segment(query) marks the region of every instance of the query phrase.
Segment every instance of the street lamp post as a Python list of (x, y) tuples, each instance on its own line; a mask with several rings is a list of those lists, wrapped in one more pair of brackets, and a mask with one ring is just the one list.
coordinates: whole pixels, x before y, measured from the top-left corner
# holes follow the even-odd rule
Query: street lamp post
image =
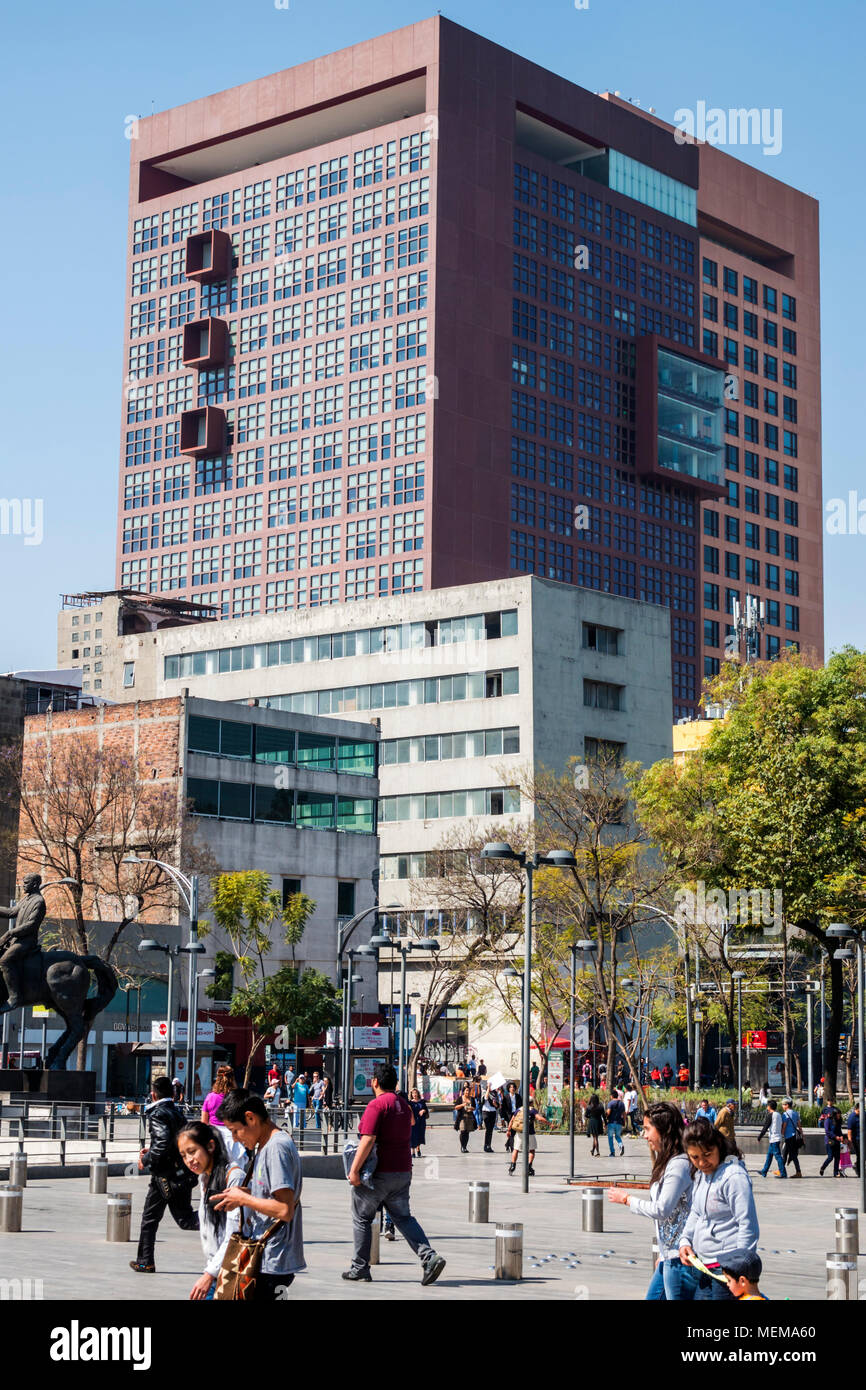
[(153, 863), (160, 867), (174, 882), (186, 907), (189, 919), (189, 937), (186, 947), (181, 948), (190, 954), (190, 965), (187, 986), (187, 1008), (188, 1026), (186, 1056), (187, 1085), (190, 1084), (192, 1053), (191, 1045), (193, 1025), (192, 1011), (193, 1007), (195, 964), (192, 956), (204, 951), (205, 947), (198, 942), (199, 891), (199, 875), (194, 873), (188, 876), (172, 865), (154, 858), (142, 858), (134, 853), (124, 857), (122, 863), (139, 864)]
[(814, 982), (810, 980), (806, 984), (805, 990), (806, 996), (807, 1051), (807, 1094), (808, 1104), (812, 1103), (814, 1092), (814, 1055), (813, 1032), (813, 997), (815, 990)]
[(571, 945), (571, 985), (570, 1018), (571, 1068), (569, 1116), (569, 1176), (572, 1181), (575, 1175), (575, 1027), (576, 981), (576, 959), (578, 951), (587, 956), (596, 949), (596, 943), (588, 939), (581, 939)]
[(350, 1103), (347, 1090), (350, 1069), (349, 1062), (349, 1018), (351, 999), (351, 984), (347, 995), (344, 978), (343, 957), (347, 950), (349, 940), (362, 920), (372, 913), (380, 914), (386, 911), (399, 909), (399, 904), (387, 904), (383, 906), (376, 903), (356, 914), (345, 924), (337, 923), (337, 986), (343, 991), (343, 1016), (342, 1043), (340, 1055), (341, 1096), (344, 1113), (347, 1113)]
[(488, 842), (481, 852), (481, 859), (515, 861), (524, 869), (526, 877), (524, 943), (522, 1092), (523, 1098), (522, 1185), (525, 1194), (529, 1189), (529, 1099), (530, 1061), (532, 918), (534, 873), (540, 867), (568, 868), (577, 866), (575, 856), (568, 851), (554, 850), (545, 855), (537, 853), (532, 858), (524, 852), (517, 853), (506, 842)]
[(139, 944), (138, 948), (139, 952), (159, 951), (166, 954), (168, 966), (167, 995), (166, 1022), (166, 1047), (165, 1064), (167, 1077), (171, 1082), (172, 1021), (174, 989), (174, 958), (180, 948), (163, 945), (152, 939), (144, 939)]
[[(189, 1100), (195, 1106), (195, 1085), (197, 1065), (197, 1039), (199, 980), (203, 978), (215, 978), (216, 971), (210, 967), (194, 974), (193, 1011), (190, 1026), (192, 1031), (191, 1066), (189, 1078), (189, 1085), (190, 1091)], [(191, 957), (189, 969), (194, 970), (194, 962)]]
[(406, 1059), (406, 1023), (405, 1019), (407, 1004), (406, 981), (407, 957), (413, 950), (430, 951), (437, 951), (441, 948), (438, 939), (426, 937), (418, 940), (402, 942), (392, 935), (383, 933), (372, 938), (369, 945), (374, 949), (388, 947), (399, 952), (401, 958), (400, 977), (400, 1004), (398, 1054), (398, 1089), (406, 1089), (405, 1063)]
[(737, 1072), (738, 1094), (737, 1110), (738, 1122), (742, 1121), (742, 1108), (743, 1086), (742, 1063), (742, 982), (746, 975), (742, 971), (732, 972), (732, 979), (736, 981), (737, 991)]
[[(842, 943), (834, 953), (834, 959), (841, 960), (853, 959), (855, 963), (857, 1022), (858, 1088), (859, 1119), (858, 1138), (858, 1160), (861, 1211), (866, 1215), (866, 1164), (864, 1160), (863, 1128), (864, 1110), (864, 1047), (864, 972), (864, 933), (862, 928), (858, 930), (846, 924), (834, 923), (828, 927), (826, 935)], [(852, 940), (855, 944), (854, 949), (844, 943)]]

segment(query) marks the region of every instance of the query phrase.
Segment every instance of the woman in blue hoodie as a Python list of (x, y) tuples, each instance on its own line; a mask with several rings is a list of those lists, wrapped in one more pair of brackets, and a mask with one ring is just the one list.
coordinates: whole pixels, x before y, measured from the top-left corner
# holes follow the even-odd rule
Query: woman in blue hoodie
[(722, 1275), (723, 1256), (735, 1251), (756, 1251), (759, 1234), (758, 1223), (751, 1181), (738, 1153), (726, 1138), (708, 1120), (695, 1120), (685, 1131), (683, 1143), (696, 1174), (693, 1186), (691, 1209), (679, 1242), (680, 1259), (687, 1265), (694, 1254), (711, 1273), (699, 1273), (695, 1300), (728, 1300), (732, 1297), (723, 1276), (721, 1281), (716, 1276)]

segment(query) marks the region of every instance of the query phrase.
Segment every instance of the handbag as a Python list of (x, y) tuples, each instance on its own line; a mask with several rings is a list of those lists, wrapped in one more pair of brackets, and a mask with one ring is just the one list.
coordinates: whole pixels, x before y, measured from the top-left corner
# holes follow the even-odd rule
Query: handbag
[[(244, 1208), (241, 1208), (240, 1229), (230, 1235), (217, 1281), (214, 1299), (222, 1301), (249, 1301), (254, 1298), (256, 1281), (260, 1272), (267, 1242), (283, 1222), (277, 1219), (260, 1238), (244, 1237)], [(258, 1153), (258, 1149), (253, 1155), (244, 1178), (243, 1187), (248, 1187)]]
[(840, 1172), (846, 1170), (853, 1166), (853, 1162), (851, 1152), (846, 1146), (840, 1154), (839, 1165)]

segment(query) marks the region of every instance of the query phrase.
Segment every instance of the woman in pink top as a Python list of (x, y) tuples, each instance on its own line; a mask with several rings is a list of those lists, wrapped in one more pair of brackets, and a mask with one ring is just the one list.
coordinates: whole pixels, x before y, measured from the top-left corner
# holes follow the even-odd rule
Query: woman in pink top
[(220, 1127), (222, 1123), (217, 1116), (219, 1110), (228, 1092), (238, 1088), (232, 1067), (227, 1064), (221, 1064), (218, 1068), (216, 1077), (211, 1090), (205, 1098), (202, 1107), (201, 1120), (205, 1123)]

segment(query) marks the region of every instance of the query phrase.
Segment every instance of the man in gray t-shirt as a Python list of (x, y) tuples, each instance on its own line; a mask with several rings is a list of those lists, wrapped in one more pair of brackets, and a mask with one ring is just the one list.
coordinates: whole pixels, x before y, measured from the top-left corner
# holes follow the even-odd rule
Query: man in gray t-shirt
[(255, 1301), (276, 1301), (283, 1298), (296, 1273), (305, 1269), (301, 1211), (302, 1170), (300, 1157), (292, 1139), (272, 1123), (262, 1099), (244, 1090), (229, 1092), (219, 1112), (219, 1117), (232, 1134), (247, 1150), (257, 1150), (248, 1189), (233, 1187), (218, 1195), (217, 1208), (224, 1211), (242, 1208), (242, 1229), (245, 1236), (260, 1239), (278, 1221), (276, 1228), (265, 1244), (263, 1259), (255, 1290)]

